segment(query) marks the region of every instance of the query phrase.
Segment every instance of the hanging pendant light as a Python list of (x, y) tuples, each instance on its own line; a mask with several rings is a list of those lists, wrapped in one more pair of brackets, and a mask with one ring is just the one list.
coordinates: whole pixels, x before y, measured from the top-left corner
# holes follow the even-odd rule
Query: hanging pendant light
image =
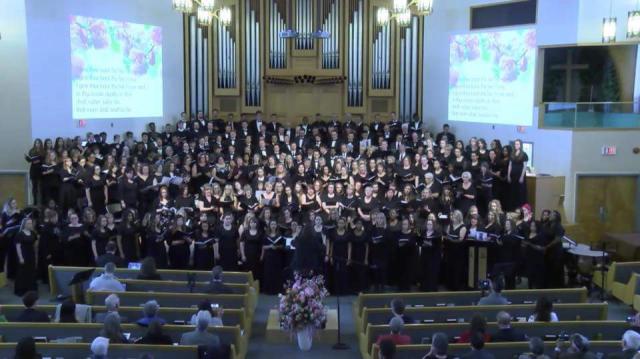
[(174, 9), (177, 11), (184, 13), (191, 13), (193, 9), (193, 4), (192, 0), (172, 0), (172, 4)]
[(213, 18), (213, 14), (211, 12), (199, 7), (197, 11), (197, 20), (199, 25), (204, 26), (210, 26), (212, 22)]
[(379, 26), (383, 26), (387, 24), (390, 20), (390, 13), (388, 9), (384, 7), (380, 7), (377, 11), (376, 16), (377, 23)]
[(610, 8), (609, 17), (603, 18), (602, 33), (602, 43), (608, 43), (615, 42), (616, 40), (617, 22), (617, 18), (612, 16), (612, 10), (613, 0), (610, 0)]
[(396, 19), (398, 25), (402, 27), (406, 27), (410, 25), (412, 16), (411, 11), (408, 9), (402, 13), (398, 14), (397, 18)]
[(418, 13), (421, 15), (426, 16), (430, 15), (433, 11), (433, 0), (418, 0), (416, 4), (416, 8)]
[(407, 0), (394, 0), (393, 3), (392, 11), (395, 13), (403, 13), (407, 10), (408, 6)]
[(627, 35), (626, 35), (628, 39), (635, 39), (640, 38), (640, 10), (628, 11), (627, 31)]

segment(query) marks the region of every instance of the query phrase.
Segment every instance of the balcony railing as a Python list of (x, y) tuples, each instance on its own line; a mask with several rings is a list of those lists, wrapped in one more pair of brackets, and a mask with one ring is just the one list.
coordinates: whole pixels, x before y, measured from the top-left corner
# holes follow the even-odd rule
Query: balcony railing
[(548, 102), (541, 104), (540, 123), (540, 128), (557, 129), (640, 129), (640, 101), (638, 102)]

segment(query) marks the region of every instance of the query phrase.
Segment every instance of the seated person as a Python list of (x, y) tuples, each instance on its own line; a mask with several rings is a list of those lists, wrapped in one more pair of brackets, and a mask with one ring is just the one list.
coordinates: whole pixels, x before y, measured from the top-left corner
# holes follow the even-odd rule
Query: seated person
[(511, 315), (504, 311), (500, 311), (497, 315), (496, 319), (498, 327), (498, 331), (491, 335), (491, 342), (502, 342), (525, 341), (527, 336), (511, 327)]
[(112, 262), (108, 262), (104, 267), (104, 272), (100, 276), (93, 279), (90, 284), (89, 290), (96, 291), (121, 292), (125, 292), (125, 288), (115, 275), (115, 264)]
[(447, 354), (448, 350), (448, 336), (444, 333), (438, 332), (433, 335), (431, 345), (430, 351), (421, 359), (447, 359), (452, 358)]
[(221, 318), (223, 311), (221, 307), (213, 308), (209, 300), (205, 300), (200, 302), (198, 306), (198, 313), (195, 313), (191, 318), (189, 322), (190, 325), (196, 325), (196, 321), (197, 315), (200, 311), (206, 311), (210, 313), (212, 318), (211, 317), (210, 326), (215, 327), (224, 326)]
[(503, 297), (501, 293), (505, 285), (503, 276), (498, 276), (493, 280), (489, 280), (489, 284), (490, 286), (488, 295), (482, 298), (478, 301), (478, 305), (505, 305), (509, 304), (508, 298)]
[(207, 331), (210, 324), (211, 316), (209, 312), (205, 311), (201, 311), (197, 314), (196, 323), (196, 327), (194, 331), (188, 332), (183, 334), (180, 341), (180, 345), (220, 345), (220, 340), (218, 336)]
[(215, 266), (212, 270), (212, 278), (208, 288), (206, 289), (206, 293), (219, 294), (233, 294), (233, 290), (228, 286), (223, 283), (222, 278), (223, 268), (220, 266)]
[(154, 319), (149, 322), (148, 327), (147, 333), (135, 343), (137, 344), (142, 344), (165, 345), (172, 345), (173, 341), (171, 337), (163, 333), (162, 325), (164, 324), (159, 321), (160, 320)]
[(106, 312), (102, 313), (97, 313), (95, 317), (95, 323), (103, 323), (106, 316), (110, 313), (117, 313), (120, 317), (121, 323), (125, 323), (128, 321), (126, 317), (122, 316), (118, 311), (120, 304), (119, 298), (117, 294), (111, 294), (105, 298), (105, 304)]
[(60, 305), (60, 313), (58, 323), (78, 323), (76, 316), (76, 303), (71, 299), (67, 299)]
[(14, 358), (19, 359), (31, 359), (42, 358), (41, 354), (37, 353), (36, 348), (35, 340), (31, 337), (23, 337), (18, 341), (16, 345)]
[(461, 359), (495, 359), (495, 356), (484, 349), (485, 340), (483, 333), (477, 332), (471, 336), (470, 341), (471, 347), (471, 351), (462, 356), (461, 355)]
[(612, 359), (629, 359), (634, 358), (640, 348), (640, 334), (639, 334), (633, 330), (626, 330), (622, 337), (622, 352), (616, 353), (610, 353), (607, 358)]
[(120, 256), (116, 255), (117, 247), (116, 243), (112, 242), (108, 242), (105, 247), (105, 253), (99, 256), (96, 260), (96, 267), (104, 267), (108, 263), (113, 263), (117, 267), (125, 267), (124, 260)]
[(528, 318), (528, 322), (533, 322), (537, 321), (544, 322), (556, 322), (559, 320), (555, 312), (553, 312), (553, 303), (548, 299), (544, 295), (537, 300), (535, 310), (533, 314)]
[(632, 318), (630, 322), (631, 327), (629, 328), (634, 331), (635, 331), (640, 334), (640, 312), (637, 312)]
[(411, 337), (407, 335), (404, 335), (401, 333), (404, 327), (404, 323), (400, 317), (393, 317), (389, 323), (390, 329), (390, 334), (380, 335), (377, 339), (376, 344), (380, 345), (381, 342), (385, 340), (391, 340), (394, 344), (399, 345), (406, 345), (411, 344)]
[(161, 276), (157, 272), (155, 260), (153, 257), (145, 257), (141, 262), (140, 272), (135, 279), (144, 280), (162, 280)]
[(487, 324), (485, 318), (479, 314), (474, 314), (471, 319), (469, 329), (465, 330), (460, 336), (457, 342), (460, 343), (469, 343), (474, 334), (479, 333), (483, 339), (483, 343), (490, 341), (490, 336), (487, 332)]
[(544, 343), (542, 339), (538, 337), (533, 337), (529, 339), (529, 352), (521, 354), (517, 359), (551, 359), (544, 353), (545, 349), (544, 347)]
[(396, 344), (392, 341), (394, 340), (386, 339), (384, 340), (378, 344), (380, 349), (379, 353), (379, 358), (382, 359), (391, 359), (395, 358), (396, 346)]
[(414, 324), (415, 321), (409, 316), (404, 313), (405, 311), (405, 306), (404, 302), (400, 299), (396, 298), (391, 301), (391, 310), (394, 317), (400, 317), (403, 321), (403, 323), (408, 324)]
[(108, 353), (109, 339), (104, 337), (99, 336), (95, 338), (92, 342), (90, 347), (92, 354), (91, 359), (106, 359)]
[(158, 316), (158, 312), (160, 308), (156, 300), (150, 300), (145, 303), (143, 307), (143, 311), (144, 317), (135, 322), (140, 326), (147, 327), (151, 321), (158, 321), (162, 326), (167, 322)]
[(17, 316), (16, 321), (19, 322), (50, 322), (50, 319), (47, 313), (35, 309), (35, 306), (38, 299), (38, 294), (34, 291), (29, 291), (23, 295), (22, 299), (25, 309)]
[(565, 359), (596, 359), (597, 355), (589, 350), (590, 345), (589, 340), (585, 337), (577, 333), (571, 335), (569, 342), (569, 346), (565, 351), (562, 347), (562, 341), (557, 343), (555, 348), (556, 358)]
[(124, 335), (123, 331), (121, 327), (120, 318), (118, 314), (114, 313), (110, 313), (105, 317), (103, 327), (100, 332), (99, 336), (109, 339), (109, 342), (115, 344), (129, 343), (129, 341)]

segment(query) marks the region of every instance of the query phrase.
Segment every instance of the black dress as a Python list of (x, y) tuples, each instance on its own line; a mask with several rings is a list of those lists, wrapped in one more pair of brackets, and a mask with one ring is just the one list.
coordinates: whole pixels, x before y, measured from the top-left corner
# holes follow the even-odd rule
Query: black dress
[(215, 232), (218, 239), (218, 244), (220, 259), (218, 264), (222, 266), (224, 271), (234, 271), (238, 270), (238, 233), (236, 228), (233, 225), (230, 230), (225, 229), (224, 225), (220, 225)]
[(73, 226), (67, 225), (63, 231), (62, 236), (63, 240), (64, 264), (70, 266), (86, 266), (88, 263), (88, 253), (84, 253), (86, 247), (83, 241), (88, 240), (83, 237), (84, 225)]
[(167, 251), (166, 247), (163, 233), (159, 230), (154, 229), (146, 230), (146, 255), (153, 257), (156, 263), (156, 267), (159, 269), (164, 269), (168, 268), (168, 264)]
[(138, 260), (138, 231), (136, 225), (127, 225), (123, 222), (118, 229), (118, 234), (121, 238), (122, 249), (125, 261), (128, 262), (134, 262)]
[(363, 232), (359, 234), (354, 231), (352, 235), (352, 253), (351, 258), (353, 262), (351, 267), (352, 277), (352, 281), (351, 288), (357, 293), (365, 291), (368, 287), (368, 278), (369, 266), (364, 264), (367, 262), (366, 254), (366, 250), (369, 244), (370, 236), (365, 229)]
[(277, 294), (281, 292), (283, 288), (284, 268), (284, 249), (285, 241), (283, 237), (278, 234), (274, 236), (268, 235), (263, 236), (263, 246), (274, 246), (274, 248), (266, 249), (264, 251), (263, 266), (263, 273), (264, 293), (271, 294)]
[(420, 268), (422, 271), (422, 278), (420, 282), (420, 291), (437, 291), (439, 278), (442, 255), (442, 234), (436, 231), (429, 233), (424, 233), (420, 238)]
[(350, 278), (349, 275), (349, 267), (347, 266), (348, 252), (348, 248), (351, 241), (351, 235), (347, 230), (342, 234), (340, 234), (335, 230), (330, 233), (330, 240), (333, 247), (332, 255), (334, 272), (333, 270), (334, 280), (333, 279), (334, 286), (333, 293), (343, 295), (351, 293), (349, 283)]
[(106, 207), (105, 188), (106, 182), (102, 176), (97, 180), (92, 176), (86, 180), (85, 185), (89, 190), (89, 195), (92, 203), (92, 207), (98, 215), (106, 213)]
[(399, 285), (399, 291), (409, 291), (414, 281), (416, 272), (416, 266), (415, 268), (417, 254), (416, 245), (416, 237), (413, 232), (407, 233), (401, 232), (397, 238), (397, 244), (398, 248), (397, 253), (399, 259), (398, 263)]
[[(456, 228), (454, 228), (450, 225), (448, 233), (446, 237), (444, 248), (445, 261), (446, 285), (448, 289), (453, 291), (467, 289), (467, 258), (468, 256), (466, 243), (464, 243), (465, 238), (461, 238), (460, 233), (462, 228), (466, 228), (462, 223)], [(462, 240), (463, 242), (457, 242)]]
[(168, 255), (170, 263), (170, 268), (175, 269), (184, 269), (188, 268), (190, 251), (186, 233), (178, 230), (167, 232), (165, 239), (169, 246), (169, 251)]
[(507, 209), (511, 211), (525, 204), (527, 200), (526, 185), (526, 175), (524, 175), (522, 184), (520, 181), (520, 177), (525, 169), (525, 163), (528, 162), (528, 157), (526, 153), (522, 151), (517, 155), (513, 154), (510, 161), (511, 167), (510, 179), (511, 181), (509, 188), (509, 196), (510, 202), (508, 203), (509, 207)]
[(58, 226), (50, 223), (45, 223), (40, 229), (40, 233), (38, 244), (38, 276), (44, 283), (48, 283), (49, 276), (48, 275), (48, 265), (64, 265), (64, 260), (62, 254), (61, 229)]
[(59, 198), (58, 203), (64, 214), (71, 208), (76, 208), (77, 202), (77, 192), (75, 187), (76, 179), (75, 173), (73, 169), (71, 172), (61, 168), (58, 173), (60, 180), (59, 194)]
[(261, 276), (262, 270), (260, 260), (261, 250), (263, 241), (261, 232), (258, 229), (255, 234), (251, 234), (249, 229), (245, 229), (240, 239), (243, 244), (244, 242), (244, 251), (246, 258), (245, 266), (245, 270), (252, 271), (254, 278), (262, 280)]
[[(458, 197), (456, 203), (456, 207), (461, 211), (464, 216), (466, 216), (471, 206), (475, 205), (476, 201), (475, 199), (476, 195), (476, 189), (472, 182), (469, 187), (465, 189), (463, 184), (460, 184), (458, 191)], [(470, 195), (474, 196), (474, 199), (467, 198), (466, 195)]]
[(95, 243), (95, 246), (98, 257), (106, 253), (105, 247), (109, 241), (111, 235), (106, 228), (102, 230), (94, 229), (91, 234), (91, 241)]
[[(524, 238), (514, 233), (505, 233), (500, 239), (501, 245), (498, 245), (497, 250), (497, 259), (492, 271), (493, 274), (503, 274), (505, 279), (506, 288), (511, 289), (515, 288), (515, 278), (519, 271), (520, 264), (523, 262), (521, 256), (521, 243)], [(535, 260), (535, 257), (531, 258), (527, 258), (527, 263), (531, 260)]]
[(22, 296), (28, 291), (33, 290), (37, 291), (37, 284), (36, 280), (37, 276), (36, 268), (35, 247), (35, 243), (37, 239), (36, 234), (32, 231), (31, 233), (27, 234), (21, 231), (14, 238), (15, 243), (21, 245), (22, 256), (24, 261), (25, 262), (21, 264), (18, 262), (14, 292), (17, 296)]
[(195, 236), (194, 243), (194, 269), (199, 270), (211, 270), (214, 266), (214, 255), (213, 246), (214, 242), (213, 237), (213, 233), (209, 232), (204, 234), (202, 231), (198, 231)]
[[(545, 251), (527, 246), (524, 252), (526, 257), (525, 268), (525, 272), (527, 276), (530, 289), (541, 289), (545, 287)], [(542, 233), (537, 233), (533, 236), (533, 232), (525, 241), (532, 245), (543, 246), (547, 244), (544, 239)]]
[(384, 286), (388, 284), (389, 276), (389, 253), (390, 239), (389, 230), (382, 228), (374, 227), (371, 234), (370, 253), (370, 258), (372, 273), (372, 284), (375, 288), (373, 290), (380, 291), (384, 290)]

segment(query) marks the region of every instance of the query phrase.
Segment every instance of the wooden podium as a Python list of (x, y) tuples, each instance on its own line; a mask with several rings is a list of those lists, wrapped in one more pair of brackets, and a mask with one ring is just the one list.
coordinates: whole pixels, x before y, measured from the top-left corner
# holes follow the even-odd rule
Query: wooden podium
[(488, 247), (492, 242), (469, 239), (467, 240), (468, 254), (468, 287), (474, 289), (478, 289), (478, 284), (480, 280), (487, 279), (487, 267)]

